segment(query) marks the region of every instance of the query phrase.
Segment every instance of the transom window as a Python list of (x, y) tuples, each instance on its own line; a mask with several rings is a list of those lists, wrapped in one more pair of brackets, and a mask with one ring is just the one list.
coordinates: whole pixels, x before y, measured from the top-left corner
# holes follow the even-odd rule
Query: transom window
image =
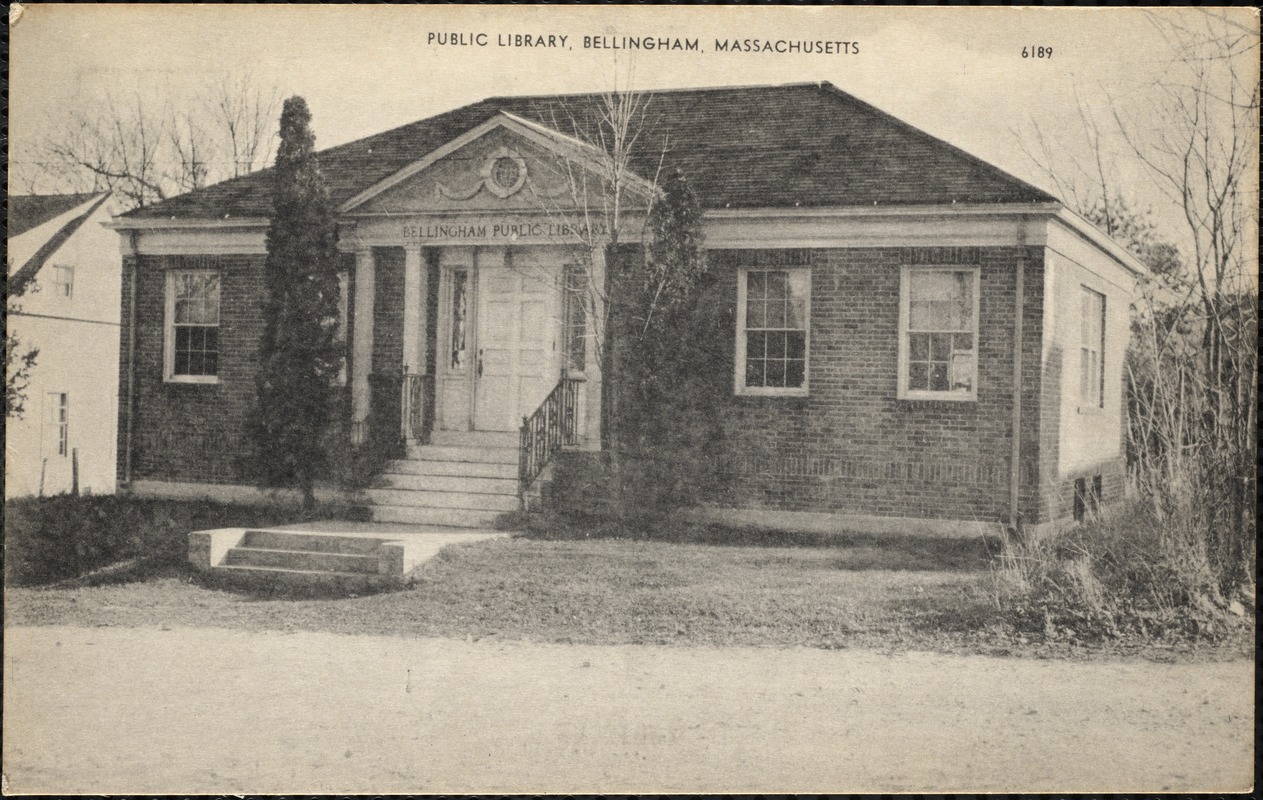
[(739, 271), (738, 330), (736, 353), (736, 390), (738, 394), (802, 395), (807, 393), (810, 290), (810, 269), (748, 269)]
[(974, 268), (905, 267), (902, 274), (898, 394), (901, 399), (928, 399), (971, 400), (976, 398), (978, 313), (978, 270)]
[(220, 305), (220, 276), (218, 272), (202, 270), (169, 271), (167, 282), (167, 380), (181, 382), (216, 382), (218, 373)]
[(1104, 370), (1103, 364), (1105, 296), (1086, 287), (1082, 287), (1081, 300), (1080, 349), (1080, 401), (1083, 406), (1095, 408), (1103, 407), (1103, 392)]

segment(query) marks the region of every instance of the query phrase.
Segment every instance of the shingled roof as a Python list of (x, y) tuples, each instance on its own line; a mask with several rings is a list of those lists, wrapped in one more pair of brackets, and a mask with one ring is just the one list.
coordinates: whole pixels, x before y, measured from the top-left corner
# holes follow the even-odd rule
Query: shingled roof
[[(681, 169), (691, 182), (704, 208), (830, 207), (962, 203), (1036, 203), (1056, 200), (1045, 192), (826, 83), (656, 91), (648, 102), (638, 173), (651, 178), (661, 156), (664, 167)], [(321, 151), (319, 157), (335, 204), (341, 203), (503, 111), (565, 131), (573, 116), (581, 116), (600, 95), (552, 95), (492, 98), (366, 138)], [(126, 214), (131, 218), (202, 218), (265, 217), (271, 214), (269, 169), (198, 190)]]
[(85, 203), (101, 193), (84, 193), (78, 194), (27, 195), (10, 195), (7, 199), (7, 236), (12, 239)]

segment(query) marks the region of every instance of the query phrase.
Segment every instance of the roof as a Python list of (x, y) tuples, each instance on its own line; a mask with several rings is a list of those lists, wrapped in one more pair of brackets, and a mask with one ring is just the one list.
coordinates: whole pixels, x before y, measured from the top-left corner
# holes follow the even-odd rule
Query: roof
[(22, 195), (9, 195), (8, 200), (8, 237), (13, 238), (26, 232), (69, 211), (95, 197), (98, 193), (78, 194)]
[[(53, 254), (59, 250), (105, 202), (110, 196), (109, 191), (97, 194), (42, 195), (9, 196), (10, 239), (76, 208), (83, 207), (83, 211), (67, 221), (44, 241), (31, 257), (13, 271), (11, 285), (19, 285), (23, 282), (34, 277)], [(34, 219), (39, 220), (21, 230), (15, 230), (13, 224), (15, 210), (26, 215), (23, 221)], [(48, 213), (52, 208), (60, 208), (54, 213)], [(57, 198), (64, 202), (56, 203)], [(32, 200), (41, 202), (28, 203)]]
[[(1036, 203), (1056, 201), (1051, 195), (834, 87), (829, 82), (772, 86), (650, 91), (639, 153), (632, 163), (640, 175), (651, 179), (659, 167), (679, 168), (689, 179), (704, 208), (828, 207), (968, 203)], [(570, 134), (573, 116), (582, 118), (600, 94), (491, 98), (388, 131), (318, 152), (334, 204), (342, 203), (501, 112)], [(131, 218), (197, 218), (268, 217), (271, 212), (270, 168), (129, 212)]]

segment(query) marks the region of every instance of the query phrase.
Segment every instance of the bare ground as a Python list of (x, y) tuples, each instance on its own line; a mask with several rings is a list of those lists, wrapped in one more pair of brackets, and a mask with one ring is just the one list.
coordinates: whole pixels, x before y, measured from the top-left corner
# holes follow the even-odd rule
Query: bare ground
[(268, 631), (47, 626), (6, 628), (4, 655), (4, 769), (6, 793), (715, 792), (1249, 791), (1253, 772), (1253, 665), (1249, 660), (1168, 664), (1143, 661), (1014, 659), (922, 653), (894, 655), (858, 650), (569, 645)]

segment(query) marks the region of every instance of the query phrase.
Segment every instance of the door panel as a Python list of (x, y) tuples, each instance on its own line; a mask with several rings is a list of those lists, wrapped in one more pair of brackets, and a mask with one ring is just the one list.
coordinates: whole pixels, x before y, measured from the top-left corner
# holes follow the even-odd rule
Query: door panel
[(556, 287), (540, 268), (489, 266), (479, 272), (478, 359), (475, 398), (475, 428), (479, 430), (511, 431), (519, 428), (523, 416), (533, 412), (556, 383), (557, 374), (555, 344), (557, 326), (554, 312)]

